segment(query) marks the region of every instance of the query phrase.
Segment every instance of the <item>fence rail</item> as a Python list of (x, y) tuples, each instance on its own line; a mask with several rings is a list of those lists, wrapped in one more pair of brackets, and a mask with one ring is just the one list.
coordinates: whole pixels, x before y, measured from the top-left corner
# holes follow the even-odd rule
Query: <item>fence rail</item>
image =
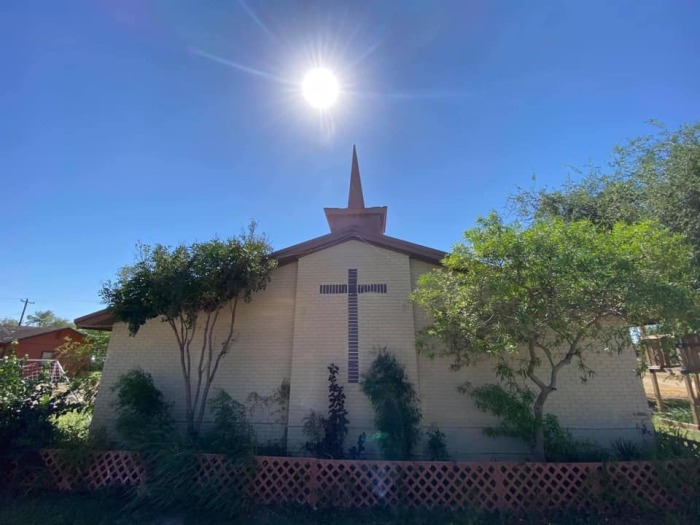
[[(644, 461), (608, 463), (413, 462), (327, 460), (308, 458), (274, 457), (256, 457), (254, 472), (247, 472), (218, 455), (203, 454), (198, 457), (194, 482), (227, 490), (238, 488), (259, 504), (293, 503), (318, 507), (436, 507), (523, 511), (571, 508), (604, 510), (622, 503), (638, 508), (680, 508), (691, 504), (700, 483), (700, 462), (692, 460), (657, 462)], [(42, 456), (56, 486), (63, 490), (72, 490), (79, 486), (94, 489), (117, 485), (135, 486), (147, 482), (147, 472), (137, 453), (125, 451), (94, 452), (82, 468), (64, 460), (61, 450), (44, 450)]]

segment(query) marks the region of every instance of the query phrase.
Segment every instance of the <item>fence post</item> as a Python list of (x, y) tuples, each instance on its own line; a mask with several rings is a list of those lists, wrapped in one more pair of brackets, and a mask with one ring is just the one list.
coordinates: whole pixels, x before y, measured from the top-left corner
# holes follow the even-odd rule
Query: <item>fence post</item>
[(505, 478), (503, 473), (501, 467), (506, 465), (505, 463), (499, 464), (499, 462), (494, 462), (492, 469), (492, 476), (495, 483), (494, 489), (496, 497), (496, 508), (499, 510), (505, 510), (507, 505), (505, 494)]
[(311, 466), (309, 471), (308, 492), (308, 504), (310, 504), (315, 511), (317, 507), (319, 496), (318, 491), (319, 483), (318, 485), (319, 459), (315, 459), (311, 462)]

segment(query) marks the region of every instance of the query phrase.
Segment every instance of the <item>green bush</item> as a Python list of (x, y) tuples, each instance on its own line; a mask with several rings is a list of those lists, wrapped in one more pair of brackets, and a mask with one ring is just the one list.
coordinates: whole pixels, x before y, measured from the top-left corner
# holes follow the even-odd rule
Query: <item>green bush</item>
[(556, 417), (548, 413), (544, 420), (545, 430), (545, 452), (547, 461), (560, 462), (600, 462), (610, 460), (610, 453), (593, 441), (585, 439), (575, 439), (568, 430), (562, 429)]
[(380, 349), (367, 372), (363, 375), (362, 390), (369, 399), (375, 411), (375, 425), (379, 433), (379, 445), (385, 458), (393, 460), (407, 459), (412, 455), (414, 448), (420, 437), (420, 422), (422, 418), (417, 394), (406, 373), (404, 365), (397, 360), (396, 356), (385, 349)]
[(0, 359), (0, 443), (2, 443), (2, 454), (6, 456), (18, 451), (53, 446), (59, 442), (61, 433), (54, 423), (57, 417), (80, 408), (80, 404), (72, 399), (71, 390), (59, 388), (49, 380), (50, 371), (46, 369), (41, 370), (38, 377), (34, 378), (23, 377), (24, 360), (13, 356)]
[(448, 461), (451, 459), (447, 449), (447, 446), (445, 441), (446, 436), (436, 425), (432, 425), (426, 432), (427, 438), (425, 446), (425, 454), (430, 461)]
[(253, 430), (246, 417), (245, 407), (236, 401), (225, 391), (219, 390), (209, 403), (209, 409), (213, 417), (213, 426), (201, 437), (187, 436), (176, 430), (169, 405), (154, 384), (151, 375), (141, 370), (131, 370), (119, 378), (114, 388), (116, 394), (117, 430), (126, 441), (139, 452), (147, 471), (147, 483), (135, 491), (131, 507), (145, 506), (163, 511), (198, 511), (229, 516), (239, 513), (246, 502), (244, 493), (240, 491), (240, 486), (232, 483), (222, 486), (215, 474), (210, 481), (201, 478), (200, 457), (202, 452), (223, 454), (226, 458), (216, 467), (224, 469), (240, 469), (240, 476), (250, 476), (253, 472), (252, 453), (254, 449)]
[(213, 427), (204, 434), (201, 441), (201, 447), (208, 452), (223, 454), (231, 458), (247, 458), (253, 454), (255, 443), (254, 431), (252, 426), (247, 419), (245, 406), (234, 399), (225, 391), (221, 389), (209, 401), (209, 408), (214, 417)]
[[(532, 409), (535, 395), (528, 389), (510, 382), (507, 389), (498, 384), (489, 384), (476, 388), (466, 385), (460, 390), (467, 393), (473, 398), (478, 409), (492, 414), (500, 419), (496, 426), (484, 429), (485, 434), (492, 437), (504, 436), (520, 439), (532, 447), (534, 443), (536, 424)], [(602, 461), (609, 459), (609, 453), (592, 441), (575, 439), (569, 432), (561, 427), (556, 416), (547, 413), (543, 420), (545, 443), (545, 456), (548, 461), (573, 462)]]
[(137, 449), (141, 449), (171, 441), (175, 433), (174, 421), (171, 415), (170, 406), (164, 399), (163, 395), (155, 386), (151, 375), (137, 368), (121, 375), (111, 390), (117, 395), (113, 404), (117, 412), (116, 429), (127, 445)]
[(655, 441), (655, 447), (653, 453), (654, 459), (660, 460), (683, 459), (691, 459), (700, 460), (700, 449), (693, 446), (694, 442), (690, 442), (687, 438), (688, 433), (682, 428), (675, 426), (656, 430)]

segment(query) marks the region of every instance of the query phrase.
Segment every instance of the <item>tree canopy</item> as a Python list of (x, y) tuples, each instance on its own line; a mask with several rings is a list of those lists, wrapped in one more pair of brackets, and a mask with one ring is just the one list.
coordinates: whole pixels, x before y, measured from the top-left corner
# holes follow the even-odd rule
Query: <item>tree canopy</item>
[(672, 232), (685, 235), (693, 250), (696, 275), (700, 276), (700, 121), (671, 131), (658, 124), (656, 134), (636, 138), (615, 149), (608, 169), (590, 168), (578, 182), (569, 182), (560, 189), (544, 189), (520, 192), (512, 198), (521, 216), (538, 219), (556, 217), (567, 221), (585, 219), (610, 228), (618, 221), (630, 224), (644, 220), (657, 220)]
[[(277, 261), (269, 258), (270, 246), (264, 237), (256, 234), (254, 224), (247, 231), (234, 238), (171, 247), (160, 245), (140, 246), (138, 261), (133, 265), (122, 268), (117, 281), (105, 283), (100, 294), (117, 319), (126, 323), (131, 334), (135, 335), (149, 319), (160, 318), (172, 328), (179, 349), (185, 386), (188, 431), (193, 435), (199, 432), (210, 387), (222, 358), (229, 350), (233, 342), (234, 326), (239, 300), (250, 301), (254, 293), (265, 288), (270, 278), (270, 273)], [(220, 322), (225, 323), (224, 337), (217, 341), (215, 330)], [(194, 357), (192, 344), (198, 332), (202, 336)]]
[(67, 319), (59, 317), (51, 310), (46, 310), (44, 311), (36, 311), (32, 314), (28, 314), (26, 324), (30, 326), (45, 327), (68, 327), (74, 325)]
[(533, 449), (537, 456), (544, 456), (542, 424), (544, 402), (557, 385), (557, 376), (562, 367), (576, 361), (584, 379), (593, 373), (586, 362), (590, 353), (604, 350), (621, 351), (630, 341), (628, 327), (653, 320), (687, 330), (698, 320), (697, 297), (692, 285), (691, 251), (681, 236), (672, 234), (652, 221), (633, 224), (616, 223), (609, 228), (602, 228), (588, 220), (537, 219), (526, 228), (517, 223), (506, 224), (496, 213), (479, 220), (477, 227), (465, 233), (465, 242), (457, 245), (444, 261), (445, 270), (436, 270), (421, 277), (414, 299), (432, 315), (433, 323), (423, 331), (419, 343), (423, 350), (451, 357), (455, 369), (480, 359), (495, 358), (497, 374), (508, 381), (524, 377), (540, 391), (533, 408), (538, 432)]

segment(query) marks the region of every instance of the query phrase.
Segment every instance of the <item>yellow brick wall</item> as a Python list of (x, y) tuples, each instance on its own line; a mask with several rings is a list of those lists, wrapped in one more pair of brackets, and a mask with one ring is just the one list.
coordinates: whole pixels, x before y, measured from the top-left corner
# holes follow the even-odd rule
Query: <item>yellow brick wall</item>
[[(223, 388), (242, 403), (254, 391), (261, 395), (269, 395), (290, 375), (297, 265), (294, 263), (275, 269), (266, 290), (255, 295), (251, 303), (240, 303), (235, 328), (235, 341), (229, 354), (222, 359), (212, 390)], [(152, 374), (155, 384), (174, 405), (174, 415), (180, 421), (184, 421), (184, 389), (178, 349), (173, 332), (167, 324), (155, 319), (146, 323), (135, 337), (130, 337), (124, 324), (115, 324), (109, 347), (102, 380), (94, 411), (94, 425), (111, 428), (114, 418), (111, 387), (120, 375), (134, 368), (139, 367)], [(282, 428), (274, 423), (275, 418), (259, 410), (256, 414), (256, 430), (261, 441), (282, 437)], [(220, 321), (217, 337), (220, 341), (226, 332), (226, 324)], [(198, 352), (195, 341), (192, 346), (194, 355)]]
[(334, 361), (340, 368), (339, 381), (345, 388), (347, 409), (349, 413), (350, 430), (346, 443), (352, 447), (361, 431), (368, 434), (368, 450), (372, 452), (373, 412), (359, 384), (347, 384), (348, 311), (346, 294), (319, 294), (320, 284), (347, 284), (348, 269), (357, 269), (359, 284), (387, 283), (388, 294), (367, 293), (359, 295), (359, 347), (360, 375), (369, 367), (374, 349), (385, 347), (396, 353), (405, 364), (413, 382), (417, 384), (417, 364), (414, 339), (413, 308), (409, 298), (411, 287), (409, 258), (405, 255), (352, 240), (303, 257), (299, 261), (292, 368), (289, 441), (289, 452), (298, 453), (305, 439), (301, 431), (303, 419), (312, 410), (327, 414), (327, 365)]
[[(635, 374), (636, 358), (631, 350), (620, 355), (594, 354), (587, 361), (597, 374), (585, 384), (581, 382), (579, 373), (574, 364), (564, 368), (559, 375), (559, 389), (550, 395), (545, 406), (546, 411), (557, 415), (562, 425), (570, 430), (575, 437), (595, 439), (605, 445), (620, 437), (638, 441), (643, 439), (642, 427), (650, 428), (649, 412), (641, 381)], [(450, 451), (458, 457), (473, 459), (514, 458), (525, 455), (527, 451), (523, 444), (511, 439), (486, 437), (483, 433), (484, 428), (494, 423), (494, 418), (477, 410), (469, 396), (457, 392), (457, 387), (467, 381), (476, 387), (494, 381), (493, 363), (483, 362), (455, 372), (449, 370), (450, 360), (445, 358), (430, 359), (420, 355), (418, 362), (420, 381), (419, 385), (425, 425), (436, 422), (447, 436)], [(420, 275), (436, 267), (412, 259), (411, 269), (414, 285)], [(415, 323), (418, 330), (428, 324), (425, 315), (415, 306)]]

